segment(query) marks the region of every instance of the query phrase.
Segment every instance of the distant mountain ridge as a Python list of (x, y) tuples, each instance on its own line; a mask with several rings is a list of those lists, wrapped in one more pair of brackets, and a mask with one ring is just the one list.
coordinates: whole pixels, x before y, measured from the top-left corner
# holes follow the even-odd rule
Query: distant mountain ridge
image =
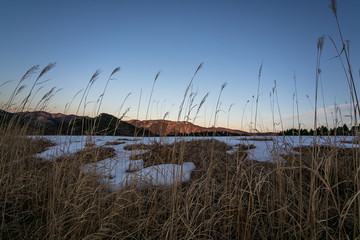
[(14, 113), (16, 114), (23, 115), (29, 117), (31, 120), (41, 122), (45, 124), (51, 124), (55, 125), (60, 122), (69, 122), (76, 119), (85, 118), (89, 119), (89, 117), (82, 117), (72, 114), (69, 115), (60, 113), (51, 113), (43, 111), (35, 111), (33, 112), (26, 112)]
[(245, 131), (219, 127), (202, 127), (189, 122), (181, 121), (159, 120), (133, 120), (123, 121), (109, 114), (103, 113), (94, 118), (86, 116), (79, 116), (71, 114), (55, 113), (51, 113), (43, 111), (24, 112), (12, 113), (0, 109), (0, 117), (3, 122), (8, 122), (15, 117), (23, 124), (28, 124), (29, 130), (36, 133), (36, 130), (41, 129), (43, 133), (48, 135), (53, 134), (68, 134), (79, 135), (91, 133), (91, 134), (98, 135), (148, 136), (173, 136), (177, 135), (208, 136), (247, 136), (270, 135), (276, 135), (276, 133), (250, 133)]
[(16, 122), (16, 126), (26, 126), (26, 134), (63, 135), (83, 135), (87, 134), (100, 135), (129, 136), (152, 136), (152, 133), (143, 129), (138, 129), (134, 126), (115, 117), (109, 114), (103, 113), (94, 118), (86, 116), (68, 115), (60, 113), (55, 113), (55, 114), (42, 111), (10, 113), (0, 109), (0, 119), (2, 124), (8, 126), (13, 127)]
[(227, 128), (217, 127), (205, 127), (199, 126), (189, 122), (183, 121), (156, 120), (129, 120), (128, 123), (132, 124), (138, 128), (143, 128), (148, 130), (157, 135), (163, 136), (184, 135), (225, 135), (223, 136), (230, 135), (247, 136), (254, 135), (244, 131), (231, 129)]
[(189, 122), (183, 121), (158, 120), (128, 120), (127, 122), (134, 125), (138, 128), (142, 128), (148, 130), (157, 135), (164, 136), (184, 135), (205, 136), (256, 136), (277, 135), (277, 133), (269, 132), (264, 132), (250, 133), (245, 131), (220, 127), (203, 127)]

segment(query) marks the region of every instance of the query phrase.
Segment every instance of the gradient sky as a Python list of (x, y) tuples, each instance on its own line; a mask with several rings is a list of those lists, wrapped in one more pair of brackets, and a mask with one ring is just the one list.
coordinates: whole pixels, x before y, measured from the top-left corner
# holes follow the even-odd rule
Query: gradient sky
[[(260, 85), (257, 128), (262, 131), (273, 130), (273, 122), (280, 123), (279, 106), (284, 128), (292, 127), (294, 120), (294, 74), (297, 80), (297, 89), (301, 126), (310, 129), (313, 125), (313, 109), (315, 94), (316, 43), (319, 37), (324, 34), (326, 38), (321, 61), (321, 79), (324, 97), (319, 93), (318, 109), (326, 108), (328, 121), (331, 128), (336, 118), (349, 123), (349, 90), (339, 59), (330, 59), (337, 54), (327, 35), (331, 35), (340, 49), (341, 45), (334, 16), (328, 6), (329, 0), (317, 0), (291, 1), (287, 0), (221, 1), (203, 1), (193, 0), (171, 1), (33, 1), (1, 0), (0, 5), (0, 84), (12, 80), (0, 88), (0, 103), (6, 102), (22, 75), (32, 66), (38, 64), (43, 67), (52, 62), (56, 62), (56, 67), (46, 74), (42, 80), (50, 79), (37, 94), (34, 103), (52, 87), (63, 88), (54, 97), (46, 110), (52, 112), (64, 112), (64, 108), (78, 91), (85, 88), (92, 74), (99, 68), (102, 72), (90, 90), (85, 115), (91, 115), (96, 101), (101, 93), (112, 70), (118, 66), (122, 69), (115, 75), (116, 81), (111, 81), (104, 97), (101, 111), (118, 116), (127, 108), (131, 108), (125, 119), (136, 118), (140, 100), (139, 119), (145, 119), (152, 86), (156, 73), (161, 71), (153, 92), (148, 118), (154, 119), (163, 118), (167, 111), (166, 119), (176, 120), (185, 90), (199, 64), (204, 63), (193, 82), (192, 91), (198, 93), (193, 104), (198, 104), (206, 93), (211, 92), (199, 113), (195, 124), (210, 126), (214, 124), (214, 114), (221, 86), (227, 82), (221, 96), (216, 125), (247, 130), (254, 126), (259, 67), (263, 63)], [(350, 40), (351, 63), (355, 74), (355, 81), (359, 83), (360, 51), (360, 1), (356, 0), (338, 1), (338, 13), (344, 37)], [(17, 103), (24, 99), (37, 74), (23, 82), (28, 86), (16, 99)], [(277, 85), (278, 101), (269, 99), (275, 80)], [(75, 113), (82, 94), (75, 98), (69, 113)], [(335, 103), (341, 111), (341, 116), (335, 116)], [(118, 110), (129, 93), (120, 114)], [(196, 113), (197, 105), (192, 112), (190, 119)], [(272, 105), (274, 109), (274, 122), (272, 115)], [(281, 129), (281, 124), (276, 126), (276, 130)]]

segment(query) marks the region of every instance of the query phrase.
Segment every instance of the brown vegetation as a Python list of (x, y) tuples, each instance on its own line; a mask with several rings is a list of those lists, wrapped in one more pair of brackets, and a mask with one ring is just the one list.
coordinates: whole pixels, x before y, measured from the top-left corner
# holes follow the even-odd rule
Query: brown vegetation
[[(252, 149), (253, 145), (238, 145), (238, 152), (228, 153), (231, 148), (226, 143), (215, 140), (177, 141), (172, 144), (157, 141), (149, 145), (136, 144), (125, 147), (129, 150), (144, 151), (133, 158), (143, 158), (146, 167), (166, 163), (180, 164), (187, 161), (194, 162), (196, 169), (192, 172), (191, 181), (169, 187), (152, 186), (141, 189), (129, 186), (117, 192), (110, 192), (108, 184), (98, 172), (82, 171), (83, 165), (115, 156), (114, 149), (109, 147), (96, 147), (92, 143), (73, 155), (52, 161), (46, 161), (33, 156), (53, 145), (49, 141), (38, 138), (26, 138), (28, 123), (11, 119), (4, 113), (0, 119), (0, 239), (7, 239), (358, 239), (360, 235), (360, 186), (359, 147), (347, 148), (314, 145), (309, 147), (294, 148), (297, 154), (291, 153), (269, 162), (248, 161), (245, 150)], [(338, 57), (344, 52), (348, 69), (341, 63), (347, 75), (354, 111), (354, 118), (356, 125), (360, 108), (350, 64), (348, 48), (343, 47)], [(19, 82), (8, 102), (4, 104), (5, 110), (16, 105), (13, 100), (24, 87), (23, 81), (38, 70), (39, 66), (35, 66), (26, 72)], [(22, 111), (27, 108), (35, 87), (42, 84), (39, 79), (55, 65), (50, 63), (40, 73), (27, 96), (15, 109)], [(185, 119), (190, 119), (191, 106), (187, 109), (183, 107), (194, 77), (203, 64), (200, 64), (189, 84), (180, 107), (178, 121), (185, 112)], [(83, 92), (78, 109), (87, 104), (86, 99), (90, 89), (100, 73), (96, 71)], [(342, 37), (335, 0), (331, 0), (330, 6), (335, 16), (341, 39), (341, 46), (347, 46)], [(54, 90), (50, 90), (38, 104), (42, 109), (46, 108)], [(321, 49), (318, 43), (316, 90), (317, 97)], [(255, 113), (255, 131), (257, 120), (257, 111), (261, 70), (261, 64)], [(157, 74), (153, 86), (148, 104), (149, 108)], [(221, 91), (215, 111), (215, 124)], [(107, 84), (98, 106), (99, 110)], [(315, 128), (318, 120), (315, 113)], [(110, 77), (120, 69), (116, 68)]]
[[(231, 238), (259, 239), (266, 238), (310, 238), (314, 233), (319, 238), (330, 236), (344, 237), (358, 234), (357, 215), (355, 181), (354, 149), (322, 147), (317, 146), (316, 164), (312, 161), (314, 151), (313, 146), (293, 149), (301, 153), (284, 156), (285, 162), (260, 162), (247, 160), (245, 151), (253, 146), (237, 145), (239, 151), (229, 154), (230, 147), (225, 143), (214, 139), (186, 141), (179, 141), (169, 144), (155, 142), (149, 145), (131, 145), (126, 148), (133, 150), (150, 150), (135, 157), (144, 159), (145, 167), (165, 163), (182, 163), (187, 161), (194, 162), (196, 166), (190, 181), (177, 186), (167, 187), (150, 187), (141, 190), (130, 186), (116, 193), (110, 193), (106, 183), (102, 183), (97, 173), (79, 171), (79, 166), (114, 156), (113, 148), (104, 147), (91, 147), (78, 152), (70, 158), (49, 162), (45, 162), (35, 158), (11, 162), (17, 156), (29, 156), (22, 151), (35, 153), (40, 151), (38, 147), (45, 144), (41, 141), (29, 140), (29, 148), (21, 148), (20, 137), (9, 136), (1, 138), (1, 185), (0, 198), (2, 215), (1, 232), (2, 239), (75, 238), (148, 238), (152, 239), (165, 238), (190, 239), (207, 237), (216, 239)], [(18, 143), (8, 148), (4, 147), (6, 142)], [(318, 190), (310, 194), (313, 187)]]
[(91, 148), (86, 148), (77, 152), (70, 158), (75, 161), (79, 161), (81, 164), (85, 164), (97, 162), (105, 159), (114, 157), (116, 155), (114, 149), (110, 147), (89, 147)]
[(112, 142), (107, 142), (103, 145), (120, 145), (125, 143), (127, 142), (121, 141), (110, 141)]

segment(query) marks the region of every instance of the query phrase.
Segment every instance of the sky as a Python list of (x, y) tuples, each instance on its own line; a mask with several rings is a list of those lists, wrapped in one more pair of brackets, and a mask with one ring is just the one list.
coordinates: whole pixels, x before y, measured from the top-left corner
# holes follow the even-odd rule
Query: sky
[[(33, 101), (26, 107), (32, 111), (44, 95), (55, 86), (58, 91), (50, 100), (45, 110), (54, 113), (75, 113), (93, 116), (110, 75), (117, 66), (121, 70), (113, 75), (104, 94), (100, 111), (120, 117), (125, 113), (124, 119), (158, 119), (177, 120), (186, 90), (199, 65), (204, 63), (193, 79), (185, 100), (180, 118), (204, 126), (219, 126), (245, 130), (277, 131), (298, 125), (298, 114), (302, 128), (313, 128), (314, 120), (317, 47), (318, 38), (324, 35), (325, 41), (320, 62), (320, 74), (317, 106), (320, 124), (327, 124), (332, 127), (336, 124), (351, 123), (350, 96), (348, 84), (339, 58), (334, 58), (337, 54), (329, 36), (333, 38), (338, 49), (342, 47), (335, 19), (327, 0), (290, 1), (286, 0), (222, 1), (183, 0), (179, 1), (128, 1), (124, 0), (92, 1), (34, 1), (0, 0), (0, 85), (0, 103), (3, 108), (24, 73), (34, 65), (40, 65), (39, 71), (20, 83), (27, 86), (16, 97), (12, 109), (16, 108), (27, 95), (41, 70), (53, 61), (57, 65), (43, 76), (32, 92)], [(360, 52), (360, 32), (357, 25), (360, 21), (360, 1), (356, 0), (338, 1), (338, 15), (344, 40), (350, 40), (350, 59), (357, 86), (359, 82)], [(84, 99), (80, 100), (91, 77), (98, 68), (101, 72)], [(296, 80), (298, 105), (296, 103), (294, 77)], [(206, 101), (201, 105), (202, 99), (208, 94)], [(260, 80), (258, 75), (262, 65)], [(154, 78), (160, 73), (154, 84)], [(227, 85), (221, 90), (223, 83)]]

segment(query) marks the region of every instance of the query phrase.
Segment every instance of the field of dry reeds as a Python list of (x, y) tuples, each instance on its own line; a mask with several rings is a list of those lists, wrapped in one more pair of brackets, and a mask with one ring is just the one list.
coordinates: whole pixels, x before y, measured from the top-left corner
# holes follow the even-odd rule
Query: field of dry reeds
[[(162, 186), (150, 186), (143, 188), (130, 185), (118, 191), (110, 191), (108, 184), (99, 180), (102, 176), (94, 171), (82, 171), (82, 166), (115, 156), (113, 146), (122, 142), (110, 142), (103, 147), (87, 144), (85, 148), (75, 154), (47, 161), (35, 156), (54, 144), (50, 141), (40, 137), (27, 138), (28, 124), (14, 117), (10, 119), (5, 113), (0, 118), (0, 239), (7, 239), (360, 239), (360, 178), (359, 143), (356, 137), (353, 148), (344, 148), (336, 146), (323, 146), (316, 144), (295, 148), (298, 154), (291, 153), (281, 156), (277, 161), (267, 162), (248, 160), (246, 150), (255, 147), (251, 144), (239, 146), (237, 151), (229, 152), (232, 147), (226, 143), (213, 139), (178, 140), (173, 143), (158, 141), (145, 145), (135, 143), (126, 147), (130, 149), (147, 149), (132, 159), (143, 159), (146, 167), (166, 163), (180, 164), (184, 162), (193, 162), (197, 168), (192, 172), (190, 181), (166, 187)], [(37, 66), (28, 71), (19, 82), (10, 98), (2, 107), (5, 111), (11, 108), (20, 111), (26, 110), (34, 94), (32, 87), (29, 95), (14, 108), (16, 97), (22, 89), (22, 82), (38, 70)], [(346, 61), (340, 63), (344, 66), (353, 101), (355, 119), (359, 116), (358, 101), (354, 82), (348, 56), (348, 51), (346, 47), (339, 51)], [(46, 106), (55, 92), (51, 90), (36, 105), (40, 109)], [(97, 77), (95, 72), (84, 92), (78, 110), (86, 100), (88, 90)], [(41, 71), (35, 81), (34, 87), (42, 76), (55, 65), (50, 64)], [(332, 1), (332, 9), (342, 35), (336, 10), (336, 2)], [(180, 117), (188, 92), (188, 86), (179, 110)], [(321, 55), (323, 38), (318, 42), (318, 54)], [(316, 129), (317, 120), (315, 108), (314, 124)], [(316, 97), (317, 93), (318, 76), (316, 76)], [(220, 100), (222, 90), (227, 84), (223, 84), (219, 96)], [(99, 114), (101, 102), (95, 112)], [(119, 70), (115, 69), (109, 79)]]
[(358, 172), (356, 148), (329, 147), (318, 146), (315, 157), (313, 146), (294, 148), (301, 154), (290, 154), (282, 156), (285, 161), (271, 162), (260, 162), (246, 159), (246, 150), (254, 146), (239, 146), (238, 151), (229, 152), (230, 146), (223, 142), (215, 139), (180, 141), (169, 144), (154, 142), (148, 145), (131, 144), (127, 148), (149, 150), (132, 157), (136, 159), (142, 158), (146, 167), (167, 163), (177, 164), (188, 161), (194, 162), (196, 168), (192, 173), (190, 181), (168, 187), (154, 186), (139, 189), (134, 184), (112, 193), (105, 182), (98, 181), (101, 177), (97, 172), (81, 172), (81, 166), (115, 156), (110, 142), (106, 147), (89, 146), (73, 155), (48, 161), (34, 157), (34, 153), (40, 152), (53, 144), (41, 138), (30, 138), (20, 135), (6, 134), (1, 137), (1, 239), (83, 239), (201, 239), (205, 238), (216, 239), (232, 238), (249, 239), (310, 238), (349, 239), (356, 238), (359, 234), (359, 192), (357, 188)]

